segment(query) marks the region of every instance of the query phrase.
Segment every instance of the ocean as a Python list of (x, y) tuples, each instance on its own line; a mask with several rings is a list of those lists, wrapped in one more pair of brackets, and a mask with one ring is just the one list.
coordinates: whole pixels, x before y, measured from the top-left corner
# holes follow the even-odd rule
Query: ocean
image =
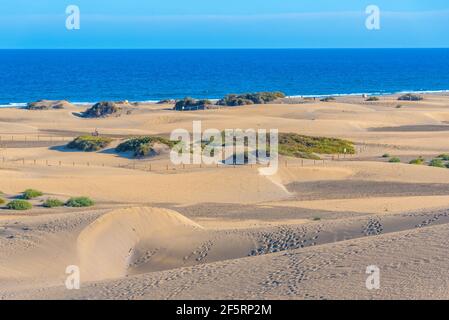
[(162, 50), (0, 50), (0, 106), (20, 106), (28, 102), (43, 99), (64, 99), (76, 103), (91, 103), (104, 100), (153, 101), (189, 96), (196, 98), (220, 98), (226, 94), (262, 91), (282, 91), (291, 96), (317, 96), (349, 94), (380, 94), (427, 91), (435, 92), (449, 90), (449, 49), (282, 49)]

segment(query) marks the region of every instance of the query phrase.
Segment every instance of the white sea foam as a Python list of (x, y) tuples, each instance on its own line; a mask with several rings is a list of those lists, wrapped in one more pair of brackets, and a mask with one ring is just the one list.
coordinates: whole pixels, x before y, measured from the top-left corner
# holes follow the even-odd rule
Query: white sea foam
[(327, 94), (305, 95), (291, 95), (286, 97), (289, 98), (300, 98), (302, 97), (307, 98), (311, 98), (315, 97), (318, 98), (327, 97), (356, 96), (361, 96), (365, 95), (370, 96), (375, 96), (373, 95), (381, 96), (399, 94), (413, 93), (414, 94), (422, 94), (445, 93), (449, 93), (449, 90), (401, 90), (403, 91), (391, 92), (379, 92), (351, 93), (341, 93)]
[(26, 107), (27, 103), (11, 103), (7, 104), (0, 104), (0, 108), (21, 108)]

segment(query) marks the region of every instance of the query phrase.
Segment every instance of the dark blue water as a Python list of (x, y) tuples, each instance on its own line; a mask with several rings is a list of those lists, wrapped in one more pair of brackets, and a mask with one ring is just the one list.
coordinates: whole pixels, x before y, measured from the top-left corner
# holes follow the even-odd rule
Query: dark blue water
[(280, 90), (289, 95), (317, 95), (371, 93), (392, 93), (406, 91), (432, 91), (449, 90), (449, 49), (371, 49), (307, 50), (284, 49), (280, 50), (22, 50), (0, 50), (0, 104), (21, 103), (42, 99), (65, 99), (75, 102), (95, 102), (101, 100), (118, 100), (143, 101), (190, 96), (198, 98), (218, 98), (230, 93)]

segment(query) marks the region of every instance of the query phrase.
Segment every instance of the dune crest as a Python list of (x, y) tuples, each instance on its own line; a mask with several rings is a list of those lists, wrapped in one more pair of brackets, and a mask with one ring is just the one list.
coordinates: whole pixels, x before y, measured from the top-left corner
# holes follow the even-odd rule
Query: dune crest
[(172, 238), (194, 233), (203, 230), (201, 226), (174, 211), (161, 208), (135, 207), (124, 209), (114, 210), (100, 217), (84, 229), (80, 234), (77, 241), (77, 249), (80, 261), (81, 276), (85, 280), (96, 280), (120, 277), (126, 276), (133, 262), (142, 259), (137, 252), (149, 251), (155, 250), (168, 244)]

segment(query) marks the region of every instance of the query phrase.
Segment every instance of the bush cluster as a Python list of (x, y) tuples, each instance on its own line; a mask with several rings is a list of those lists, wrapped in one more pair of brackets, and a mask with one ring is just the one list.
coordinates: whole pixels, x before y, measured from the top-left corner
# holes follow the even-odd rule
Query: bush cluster
[(105, 101), (97, 103), (90, 108), (85, 111), (83, 115), (86, 117), (95, 117), (95, 118), (108, 116), (119, 112), (122, 108), (118, 106), (115, 102), (108, 102)]
[(54, 199), (48, 198), (43, 204), (44, 207), (49, 208), (59, 207), (64, 206), (64, 202), (58, 199)]
[(206, 105), (210, 105), (214, 104), (209, 100), (205, 99), (206, 100), (200, 100), (194, 99), (190, 97), (185, 97), (184, 99), (178, 100), (176, 102), (174, 108), (174, 110), (182, 111), (185, 110), (194, 110), (205, 109)]
[(72, 149), (74, 149), (87, 152), (98, 151), (107, 147), (112, 141), (112, 139), (107, 137), (93, 136), (88, 135), (84, 136), (80, 136), (76, 138), (67, 145), (67, 148)]
[(415, 94), (408, 93), (408, 94), (403, 95), (398, 98), (399, 101), (419, 101), (423, 100), (423, 97)]
[(355, 152), (354, 144), (350, 141), (335, 138), (306, 136), (293, 133), (279, 133), (279, 154), (289, 156), (312, 159), (320, 159), (316, 154), (354, 154)]
[(217, 105), (228, 106), (236, 106), (256, 104), (265, 104), (273, 101), (280, 98), (284, 98), (285, 94), (281, 92), (259, 92), (255, 93), (233, 94), (227, 95), (216, 103)]
[[(65, 206), (70, 207), (87, 207), (95, 205), (94, 201), (87, 197), (72, 197), (65, 203), (59, 199), (51, 198), (46, 199), (43, 203), (43, 207), (50, 208)], [(31, 189), (26, 189), (20, 197), (22, 199), (16, 199), (11, 201), (7, 203), (6, 208), (12, 210), (27, 210), (32, 209), (33, 205), (28, 201), (26, 201), (43, 195), (43, 193), (37, 190)], [(0, 206), (7, 202), (2, 198), (0, 198)]]
[(26, 189), (22, 194), (21, 198), (27, 200), (28, 200), (42, 196), (44, 194), (41, 191), (33, 189)]
[(11, 210), (28, 210), (32, 208), (32, 204), (25, 200), (13, 200), (7, 204), (7, 208)]
[(138, 137), (131, 138), (119, 144), (116, 148), (116, 152), (133, 152), (134, 157), (142, 157), (150, 155), (154, 151), (153, 146), (156, 143), (165, 144), (171, 148), (175, 146), (178, 142), (176, 141), (172, 141), (168, 139), (162, 137), (156, 136), (144, 136)]
[(445, 163), (442, 159), (437, 158), (432, 160), (431, 160), (429, 164), (429, 166), (441, 168), (446, 168), (446, 164)]
[(420, 165), (424, 165), (425, 163), (425, 159), (421, 157), (419, 157), (419, 158), (411, 160), (409, 163), (409, 164)]
[(95, 204), (94, 201), (87, 197), (73, 197), (68, 200), (65, 205), (68, 207), (89, 207), (94, 205)]

